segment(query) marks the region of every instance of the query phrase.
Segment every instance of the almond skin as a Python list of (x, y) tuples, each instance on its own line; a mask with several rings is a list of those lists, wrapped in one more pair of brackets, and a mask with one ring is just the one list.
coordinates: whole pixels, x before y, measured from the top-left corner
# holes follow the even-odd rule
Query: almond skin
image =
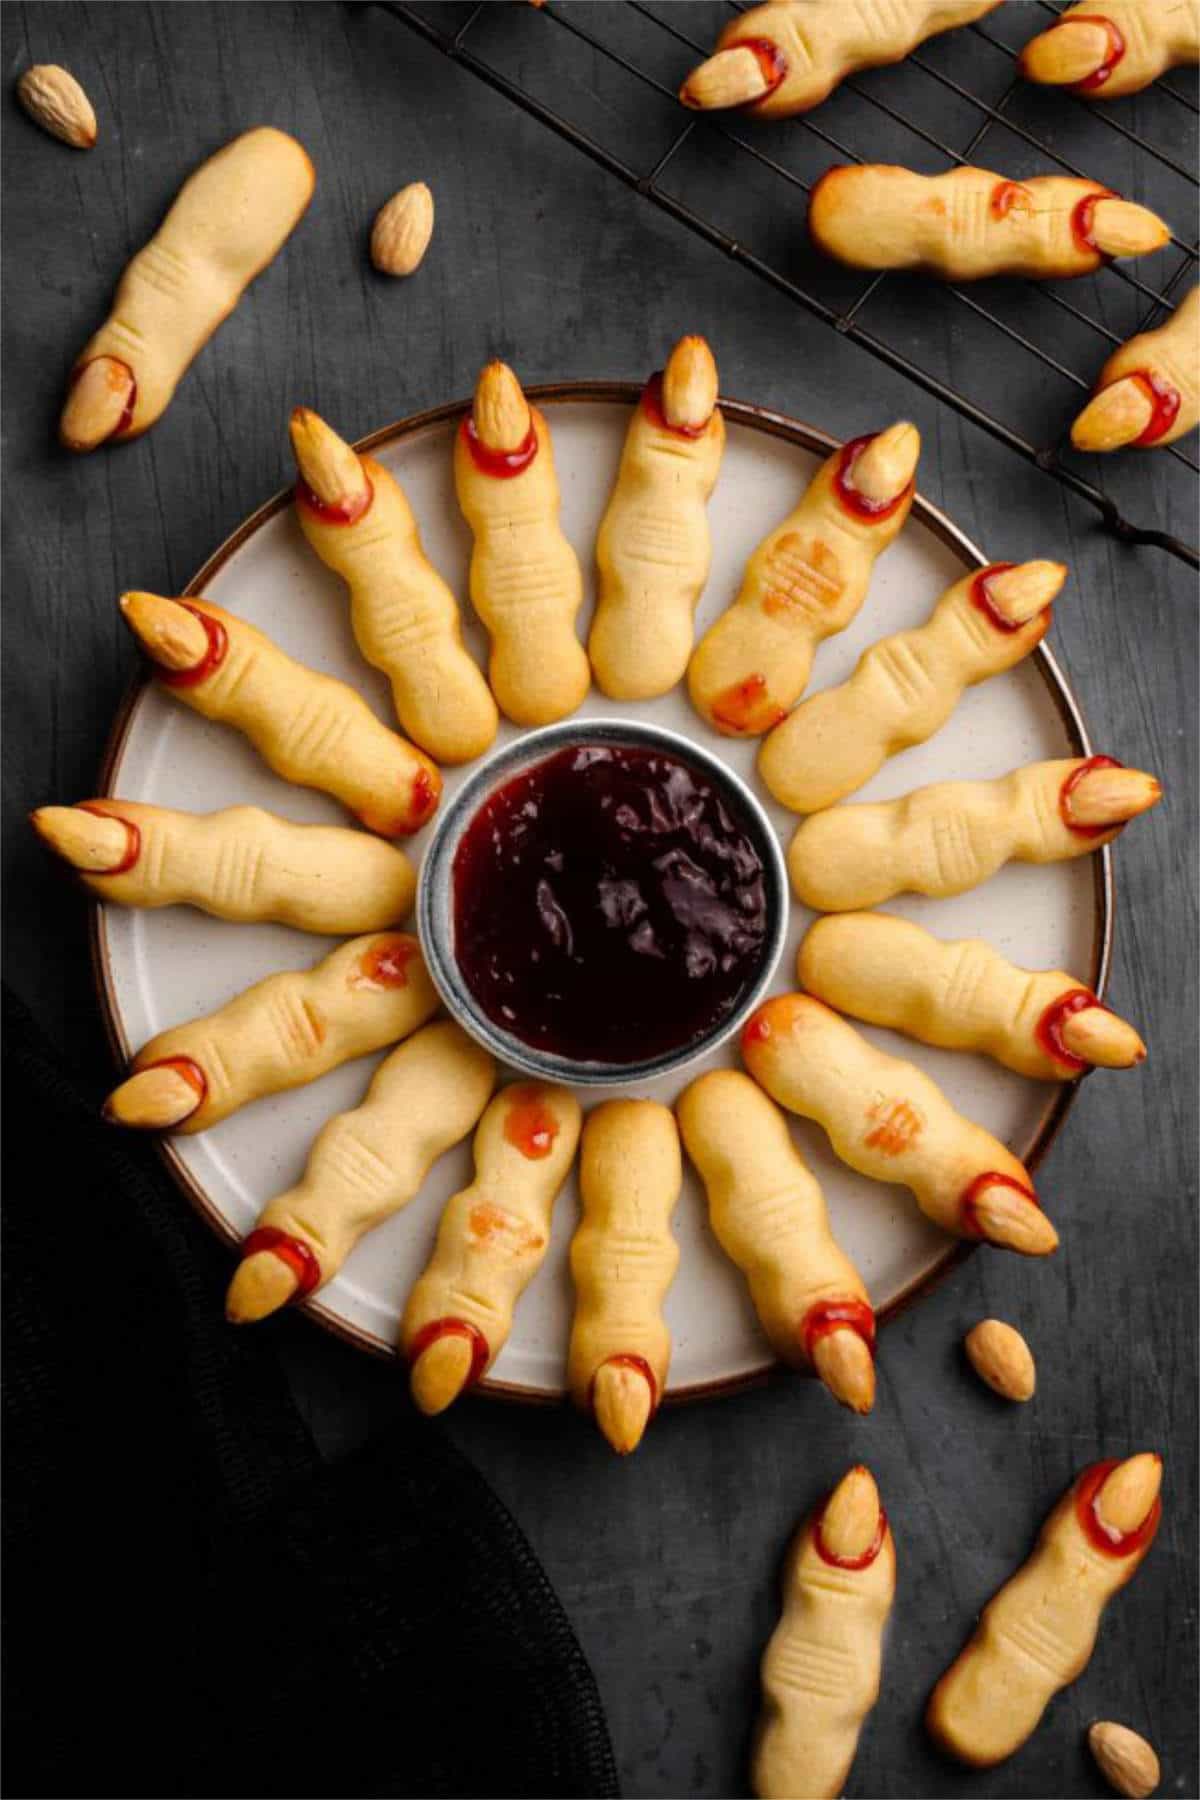
[(1098, 1721), (1091, 1726), (1088, 1733), (1088, 1743), (1099, 1769), (1114, 1791), (1121, 1795), (1143, 1800), (1154, 1793), (1160, 1782), (1160, 1767), (1158, 1758), (1148, 1742), (1125, 1726), (1107, 1721)]
[(379, 211), (373, 225), (370, 247), (371, 261), (380, 272), (398, 277), (412, 275), (423, 260), (431, 238), (434, 224), (434, 205), (432, 193), (425, 183), (413, 183), (400, 190)]
[(28, 115), (53, 137), (72, 147), (88, 150), (96, 143), (97, 125), (94, 111), (79, 83), (62, 67), (55, 65), (34, 65), (24, 73), (17, 84), (17, 97)]
[(977, 1374), (997, 1394), (1009, 1400), (1024, 1402), (1033, 1396), (1036, 1384), (1036, 1373), (1033, 1357), (1023, 1337), (1012, 1327), (996, 1319), (987, 1319), (975, 1326), (965, 1339), (966, 1353)]

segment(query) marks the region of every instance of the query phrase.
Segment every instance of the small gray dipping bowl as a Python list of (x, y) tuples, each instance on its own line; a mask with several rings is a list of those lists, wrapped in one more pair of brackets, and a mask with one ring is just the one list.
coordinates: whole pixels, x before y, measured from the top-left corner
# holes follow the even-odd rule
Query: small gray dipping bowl
[[(625, 1086), (658, 1077), (696, 1062), (735, 1034), (766, 993), (783, 950), (788, 920), (788, 888), (782, 849), (764, 809), (749, 787), (716, 756), (675, 732), (626, 720), (589, 718), (561, 723), (525, 734), (490, 754), (471, 774), (440, 813), (421, 871), (416, 907), (418, 934), (429, 972), (451, 1016), (498, 1059), (533, 1077), (581, 1086)], [(500, 1027), (483, 1012), (460, 974), (454, 944), (453, 866), (463, 836), (482, 804), (500, 787), (561, 750), (600, 743), (663, 752), (689, 765), (706, 777), (755, 845), (764, 869), (767, 930), (760, 973), (736, 1009), (704, 1037), (645, 1061), (624, 1063), (576, 1060), (538, 1049)]]

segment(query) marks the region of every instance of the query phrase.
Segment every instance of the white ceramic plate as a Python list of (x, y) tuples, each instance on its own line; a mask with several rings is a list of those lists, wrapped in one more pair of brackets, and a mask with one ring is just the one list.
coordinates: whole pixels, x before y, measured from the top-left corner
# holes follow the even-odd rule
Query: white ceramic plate
[[(100, 907), (94, 937), (101, 992), (116, 1050), (125, 1059), (152, 1034), (213, 1009), (270, 972), (314, 964), (333, 943), (274, 925), (231, 926), (184, 907), (149, 913)], [(265, 629), (293, 655), (356, 686), (391, 723), (386, 683), (355, 652), (343, 586), (306, 547), (284, 495), (251, 518), (190, 586)], [(286, 785), (263, 765), (237, 732), (206, 722), (149, 684), (132, 693), (113, 732), (103, 792), (200, 812), (251, 801), (298, 821), (349, 823), (333, 800)], [(189, 1197), (230, 1242), (249, 1232), (263, 1203), (299, 1178), (312, 1138), (331, 1114), (358, 1104), (379, 1057), (345, 1065), (308, 1087), (255, 1104), (203, 1134), (163, 1143), (167, 1164)], [(1107, 854), (1053, 867), (1009, 866), (981, 888), (951, 901), (899, 900), (893, 909), (947, 936), (980, 935), (1020, 964), (1065, 967), (1099, 989), (1105, 976), (1111, 900)], [(890, 762), (862, 795), (885, 798), (936, 779), (995, 776), (1027, 761), (1086, 752), (1082, 724), (1054, 662), (1043, 652), (970, 693), (937, 737)], [(700, 1186), (689, 1169), (676, 1219), (682, 1261), (665, 1309), (675, 1339), (668, 1394), (696, 1395), (761, 1376), (773, 1363), (738, 1275), (714, 1246)], [(714, 542), (713, 572), (698, 617), (703, 628), (729, 603), (752, 547), (792, 506), (829, 443), (820, 433), (756, 409), (727, 402), (728, 445), (710, 513)], [(957, 1247), (921, 1216), (906, 1190), (867, 1182), (837, 1162), (817, 1128), (795, 1121), (796, 1138), (823, 1185), (838, 1238), (860, 1268), (880, 1313), (918, 1293), (952, 1258)], [(391, 1353), (406, 1292), (426, 1261), (444, 1200), (470, 1179), (469, 1142), (442, 1158), (416, 1200), (363, 1242), (307, 1311), (368, 1349)], [(812, 689), (845, 679), (864, 647), (884, 632), (919, 623), (946, 585), (985, 559), (920, 498), (902, 535), (877, 565), (870, 595), (854, 625), (819, 650)], [(636, 388), (622, 384), (574, 385), (538, 393), (553, 428), (566, 531), (579, 553), (589, 588), (580, 630), (587, 635), (594, 537), (612, 484)], [(369, 444), (407, 489), (430, 558), (464, 596), (470, 540), (454, 499), (451, 442), (461, 408), (448, 408), (382, 431)], [(549, 1255), (523, 1301), (488, 1387), (540, 1399), (561, 1394), (571, 1306), (567, 1251), (579, 1207), (574, 1177), (559, 1198)], [(1042, 1154), (1070, 1099), (1066, 1089), (1029, 1082), (981, 1058), (942, 1052), (905, 1041), (890, 1044), (928, 1071), (960, 1109), (990, 1129), (1028, 1163)], [(701, 740), (753, 782), (756, 745), (717, 737), (695, 717), (683, 691), (628, 710), (593, 694), (581, 712), (653, 720)], [(797, 907), (775, 989), (793, 987), (795, 947), (811, 916)], [(672, 1102), (678, 1076), (641, 1090)], [(795, 820), (769, 806), (786, 843)], [(467, 636), (482, 661), (483, 634), (472, 621)], [(710, 1056), (709, 1065), (737, 1060), (735, 1047)], [(463, 772), (448, 770), (445, 793), (452, 794)]]

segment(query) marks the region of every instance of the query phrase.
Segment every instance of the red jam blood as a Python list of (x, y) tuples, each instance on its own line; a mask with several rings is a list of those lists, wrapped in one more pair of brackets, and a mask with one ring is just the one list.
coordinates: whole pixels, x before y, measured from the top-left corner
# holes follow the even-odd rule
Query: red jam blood
[[(634, 1370), (641, 1374), (649, 1387), (651, 1398), (650, 1417), (654, 1416), (658, 1409), (659, 1399), (656, 1379), (648, 1363), (643, 1357), (633, 1354), (617, 1354), (607, 1358), (601, 1366), (615, 1366)], [(593, 1375), (588, 1397), (589, 1410), (593, 1407), (596, 1375)]]
[(703, 437), (708, 429), (708, 421), (699, 426), (677, 425), (668, 421), (663, 410), (662, 393), (663, 373), (659, 371), (650, 377), (642, 392), (641, 402), (644, 413), (657, 427), (686, 439), (693, 440)]
[(202, 1070), (192, 1059), (184, 1057), (168, 1057), (144, 1066), (148, 1068), (165, 1068), (173, 1070), (194, 1090), (197, 1096), (196, 1107), (202, 1104), (207, 1095), (208, 1087), (206, 1078)]
[(371, 947), (359, 960), (360, 977), (370, 984), (386, 988), (400, 988), (408, 986), (408, 966), (417, 955), (417, 947), (412, 938), (403, 936), (386, 940)]
[(1096, 1504), (1101, 1487), (1118, 1464), (1118, 1458), (1097, 1462), (1083, 1472), (1076, 1483), (1075, 1494), (1076, 1515), (1081, 1528), (1091, 1544), (1104, 1554), (1115, 1557), (1130, 1556), (1141, 1550), (1152, 1540), (1158, 1529), (1162, 1511), (1161, 1496), (1157, 1496), (1146, 1518), (1133, 1530), (1124, 1533), (1104, 1524), (1098, 1514)]
[(1035, 1193), (1013, 1177), (994, 1171), (985, 1171), (972, 1180), (962, 1195), (960, 1205), (963, 1236), (981, 1239), (985, 1236), (977, 1217), (977, 1203), (979, 1194), (986, 1188), (996, 1186), (1007, 1187), (1018, 1193), (1032, 1205), (1040, 1210), (1040, 1204)]
[(440, 777), (426, 767), (420, 767), (413, 779), (409, 813), (409, 830), (414, 831), (426, 822), (436, 809), (440, 795)]
[(224, 660), (228, 647), (227, 631), (221, 622), (181, 600), (180, 605), (202, 624), (207, 638), (207, 648), (199, 663), (190, 669), (172, 670), (160, 669), (157, 676), (163, 684), (175, 688), (187, 688), (197, 685), (217, 669)]
[(1029, 190), (1020, 183), (1006, 180), (997, 183), (992, 192), (989, 205), (992, 216), (997, 219), (1003, 219), (1014, 210), (1024, 213), (1030, 212), (1032, 203)]
[(852, 1571), (861, 1571), (872, 1564), (881, 1550), (887, 1530), (887, 1516), (881, 1504), (879, 1508), (879, 1520), (874, 1538), (865, 1551), (856, 1557), (842, 1557), (831, 1551), (824, 1542), (822, 1531), (822, 1523), (828, 1503), (828, 1499), (822, 1505), (814, 1518), (813, 1531), (814, 1546), (822, 1559), (831, 1566)]
[(242, 1242), (241, 1255), (243, 1261), (256, 1253), (270, 1251), (286, 1264), (296, 1276), (298, 1285), (292, 1298), (298, 1300), (310, 1293), (319, 1285), (321, 1278), (320, 1265), (310, 1248), (299, 1239), (274, 1227), (259, 1227)]
[(772, 1034), (772, 1027), (764, 1011), (753, 1015), (742, 1030), (741, 1044), (744, 1051), (769, 1040)]
[(678, 1050), (706, 1036), (735, 1010), (761, 969), (767, 938), (764, 865), (750, 836), (700, 771), (661, 751), (597, 743), (562, 750), (504, 785), (479, 809), (465, 832), (454, 859), (454, 929), (458, 963), (467, 987), (488, 1018), (524, 1043), (574, 1060), (626, 1064)]
[[(727, 50), (748, 49), (755, 56), (764, 79), (768, 84), (767, 94), (775, 91), (787, 75), (788, 63), (781, 50), (769, 39), (753, 37), (736, 40), (722, 47)], [(757, 104), (757, 100), (747, 104), (751, 105)], [(766, 98), (765, 93), (757, 99)]]
[(1072, 1072), (1078, 1072), (1088, 1067), (1086, 1060), (1077, 1056), (1068, 1049), (1063, 1039), (1062, 1028), (1064, 1021), (1081, 1011), (1103, 1006), (1089, 990), (1081, 988), (1067, 992), (1046, 1008), (1035, 1028), (1037, 1041), (1046, 1054)]
[(503, 1128), (504, 1138), (530, 1160), (539, 1160), (549, 1155), (559, 1131), (558, 1121), (533, 1087), (515, 1087), (510, 1090), (511, 1100)]
[(1152, 405), (1152, 416), (1143, 431), (1135, 441), (1137, 446), (1147, 446), (1160, 440), (1174, 423), (1180, 409), (1181, 397), (1178, 390), (1149, 371), (1138, 371), (1132, 378), (1137, 381)]
[[(1106, 56), (1100, 67), (1079, 81), (1071, 85), (1071, 91), (1077, 93), (1088, 93), (1096, 91), (1107, 83), (1116, 67), (1125, 55), (1126, 47), (1123, 35), (1112, 20), (1104, 16), (1073, 14), (1070, 22), (1095, 24), (1103, 27), (1107, 34), (1109, 46)], [(1055, 29), (1059, 27), (1053, 26), (1048, 29)]]
[[(136, 404), (138, 392), (137, 381), (126, 363), (119, 364), (130, 377), (130, 386), (128, 396), (122, 413), (116, 425), (108, 435), (108, 441), (119, 439), (128, 431)], [(69, 388), (73, 388), (90, 364), (90, 362), (79, 365), (70, 378)]]
[(879, 523), (892, 516), (911, 496), (914, 485), (912, 481), (895, 496), (888, 500), (878, 501), (871, 499), (853, 486), (853, 468), (862, 452), (878, 434), (871, 433), (847, 442), (841, 450), (834, 475), (834, 487), (840, 501), (846, 510), (854, 516), (872, 523)]
[(1010, 562), (1000, 562), (980, 571), (973, 582), (970, 592), (971, 602), (987, 616), (993, 625), (1002, 632), (1011, 633), (1021, 629), (1021, 623), (1009, 620), (994, 606), (988, 586), (992, 578), (1017, 566)]
[(757, 734), (770, 730), (786, 716), (786, 709), (766, 700), (767, 683), (763, 675), (755, 673), (719, 693), (712, 702), (713, 719), (719, 729), (728, 735)]
[(365, 485), (361, 492), (344, 502), (330, 503), (323, 501), (301, 478), (296, 482), (295, 495), (297, 503), (323, 523), (331, 525), (347, 526), (355, 523), (367, 512), (373, 500), (373, 486), (365, 477)]
[(124, 825), (127, 835), (127, 849), (124, 857), (118, 865), (108, 870), (88, 872), (95, 875), (114, 876), (126, 873), (136, 864), (140, 853), (141, 842), (140, 831), (136, 824), (98, 804), (85, 802), (80, 804), (80, 809), (99, 817), (108, 818), (116, 818)]
[(468, 414), (462, 422), (461, 433), (474, 462), (481, 472), (496, 478), (507, 479), (518, 475), (532, 462), (538, 451), (538, 441), (536, 429), (531, 419), (528, 433), (522, 444), (512, 451), (498, 451), (487, 448), (479, 439), (472, 416)]
[(464, 1388), (474, 1385), (483, 1373), (489, 1358), (489, 1347), (486, 1339), (479, 1329), (463, 1319), (448, 1317), (429, 1322), (416, 1333), (408, 1350), (409, 1365), (414, 1365), (422, 1353), (434, 1342), (448, 1336), (458, 1336), (470, 1340), (472, 1348), (471, 1362)]
[(872, 1306), (861, 1300), (853, 1298), (844, 1300), (816, 1302), (808, 1311), (803, 1320), (802, 1331), (803, 1349), (811, 1362), (814, 1347), (822, 1339), (838, 1329), (849, 1328), (854, 1330), (873, 1353), (875, 1342), (875, 1318)]
[(1094, 240), (1093, 231), (1093, 218), (1096, 205), (1101, 199), (1115, 197), (1113, 190), (1101, 189), (1084, 197), (1076, 204), (1071, 216), (1072, 233), (1079, 248), (1097, 255), (1106, 263), (1111, 262), (1113, 257), (1099, 249)]
[(1075, 822), (1070, 815), (1070, 797), (1083, 778), (1094, 770), (1102, 768), (1119, 768), (1124, 766), (1117, 760), (1104, 755), (1096, 755), (1081, 763), (1063, 782), (1059, 797), (1059, 811), (1064, 824), (1071, 830), (1084, 837), (1098, 837), (1113, 829), (1112, 825), (1082, 825)]

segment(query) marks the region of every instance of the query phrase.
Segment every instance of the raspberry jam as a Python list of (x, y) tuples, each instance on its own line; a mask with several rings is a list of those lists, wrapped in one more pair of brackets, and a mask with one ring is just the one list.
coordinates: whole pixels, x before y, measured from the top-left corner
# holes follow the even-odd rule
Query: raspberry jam
[(699, 769), (656, 749), (613, 744), (582, 744), (562, 750), (505, 783), (482, 805), (462, 835), (453, 864), (454, 943), (459, 969), (478, 1006), (495, 1025), (534, 1048), (578, 1061), (630, 1064), (679, 1050), (706, 1036), (734, 1011), (757, 978), (770, 945), (764, 863), (748, 831)]
[(192, 687), (202, 682), (221, 665), (228, 651), (228, 636), (224, 626), (219, 620), (180, 600), (180, 605), (201, 623), (206, 635), (207, 648), (199, 663), (190, 668), (176, 670), (162, 669), (158, 670), (158, 678), (164, 685), (176, 688)]
[(1173, 426), (1181, 405), (1181, 396), (1179, 390), (1149, 371), (1136, 371), (1133, 378), (1141, 387), (1152, 407), (1150, 420), (1134, 443), (1140, 447), (1151, 445), (1163, 437)]
[(1108, 1459), (1090, 1466), (1078, 1478), (1075, 1489), (1075, 1506), (1077, 1519), (1084, 1534), (1092, 1545), (1106, 1555), (1117, 1557), (1130, 1556), (1144, 1549), (1157, 1532), (1162, 1512), (1161, 1496), (1156, 1498), (1145, 1519), (1131, 1531), (1121, 1532), (1105, 1524), (1096, 1509), (1100, 1490), (1109, 1476), (1118, 1465), (1119, 1459)]

